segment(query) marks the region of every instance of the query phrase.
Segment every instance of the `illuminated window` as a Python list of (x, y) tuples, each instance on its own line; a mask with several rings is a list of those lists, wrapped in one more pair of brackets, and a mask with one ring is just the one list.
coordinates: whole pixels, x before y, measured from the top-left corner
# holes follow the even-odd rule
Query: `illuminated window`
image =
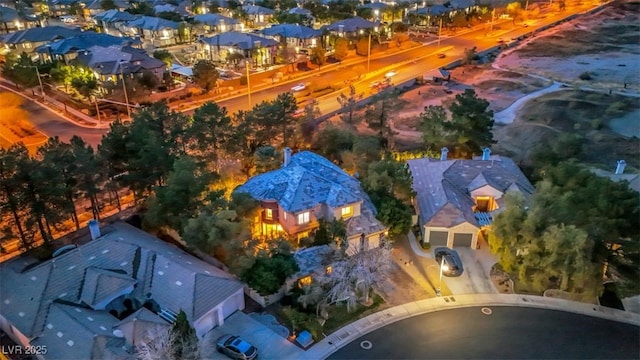
[(310, 220), (309, 216), (309, 212), (306, 212), (298, 214), (298, 219), (297, 223), (300, 224), (305, 224), (309, 222)]
[(287, 219), (287, 213), (285, 212), (284, 211), (283, 215), (285, 222)]
[(308, 286), (310, 285), (312, 281), (311, 276), (307, 276), (300, 279), (299, 279), (298, 283), (299, 287)]
[(489, 212), (494, 211), (497, 207), (495, 203), (494, 198), (490, 196), (477, 196), (476, 199), (476, 206), (475, 211), (484, 212)]
[(352, 206), (346, 206), (348, 207), (344, 207), (341, 209), (341, 213), (342, 217), (346, 217), (351, 216), (353, 211), (352, 210)]
[(326, 274), (329, 275), (332, 273), (332, 268), (331, 266), (327, 266), (326, 269)]
[(265, 219), (270, 220), (274, 219), (273, 218), (273, 213), (272, 209), (265, 209)]

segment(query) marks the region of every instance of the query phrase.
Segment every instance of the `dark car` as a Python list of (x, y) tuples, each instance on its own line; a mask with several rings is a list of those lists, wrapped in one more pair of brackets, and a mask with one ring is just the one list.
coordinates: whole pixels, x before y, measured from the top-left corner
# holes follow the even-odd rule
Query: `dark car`
[(242, 360), (252, 360), (257, 358), (258, 352), (256, 348), (244, 340), (237, 336), (228, 335), (224, 335), (217, 339), (216, 344), (216, 348), (218, 352), (223, 353), (229, 357), (233, 359)]
[(456, 251), (446, 247), (439, 247), (434, 250), (435, 259), (438, 264), (443, 266), (442, 274), (446, 276), (453, 277), (460, 276), (463, 272), (463, 266), (459, 256)]

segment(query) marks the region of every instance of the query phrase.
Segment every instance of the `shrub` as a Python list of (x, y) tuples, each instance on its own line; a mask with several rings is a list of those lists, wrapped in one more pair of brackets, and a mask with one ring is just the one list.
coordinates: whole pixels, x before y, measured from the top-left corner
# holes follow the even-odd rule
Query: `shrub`
[(421, 244), (423, 249), (428, 250), (431, 248), (431, 244), (426, 242), (422, 242), (422, 244)]
[(299, 268), (293, 256), (289, 254), (281, 254), (277, 253), (270, 256), (259, 256), (253, 266), (245, 271), (241, 276), (242, 280), (248, 284), (252, 288), (257, 291), (262, 295), (269, 295), (277, 292), (284, 283), (287, 278), (297, 272)]
[(583, 80), (588, 81), (593, 79), (591, 72), (590, 72), (586, 71), (588, 72), (583, 72), (583, 73), (579, 75), (579, 79)]

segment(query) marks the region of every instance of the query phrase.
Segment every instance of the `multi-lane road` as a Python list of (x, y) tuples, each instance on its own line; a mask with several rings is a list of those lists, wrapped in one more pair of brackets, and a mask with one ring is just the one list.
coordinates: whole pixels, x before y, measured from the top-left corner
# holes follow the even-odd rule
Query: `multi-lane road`
[[(403, 51), (390, 54), (374, 54), (368, 66), (366, 57), (356, 60), (347, 60), (343, 65), (323, 67), (322, 71), (314, 70), (302, 78), (267, 86), (258, 86), (251, 93), (252, 104), (272, 99), (279, 93), (291, 91), (292, 87), (301, 82), (309, 83), (320, 82), (340, 86), (339, 90), (316, 98), (322, 115), (339, 109), (340, 106), (336, 100), (340, 93), (348, 93), (350, 84), (356, 86), (356, 93), (369, 96), (374, 93), (370, 83), (383, 80), (386, 73), (392, 69), (397, 73), (391, 78), (392, 84), (399, 84), (421, 75), (429, 74), (434, 75), (433, 71), (463, 57), (464, 49), (476, 47), (478, 52), (500, 45), (499, 40), (510, 41), (567, 17), (576, 12), (588, 10), (586, 6), (578, 9), (568, 9), (561, 13), (548, 13), (542, 18), (527, 21), (527, 27), (519, 22), (515, 24), (508, 20), (496, 21), (493, 26), (487, 24), (459, 32), (454, 36), (442, 37), (440, 43), (433, 37), (426, 43)], [(50, 112), (41, 108), (34, 103), (30, 103), (25, 107), (32, 114), (31, 120), (40, 131), (49, 136), (57, 136), (66, 141), (76, 134), (92, 145), (96, 146), (107, 129), (95, 129), (81, 127), (69, 122)], [(246, 94), (218, 101), (220, 105), (226, 107), (230, 113), (250, 108), (246, 90), (242, 90)], [(359, 79), (354, 66), (369, 67), (370, 71)], [(442, 53), (446, 54), (444, 58), (438, 57)], [(193, 110), (188, 108), (184, 111)]]

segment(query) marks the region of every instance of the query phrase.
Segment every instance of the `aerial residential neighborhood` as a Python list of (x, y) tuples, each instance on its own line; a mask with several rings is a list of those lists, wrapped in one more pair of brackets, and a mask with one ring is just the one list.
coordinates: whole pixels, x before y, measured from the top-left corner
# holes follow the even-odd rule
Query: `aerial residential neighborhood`
[(640, 130), (639, 3), (632, 0), (432, 0), (287, 0), (98, 0), (0, 1), (0, 359), (333, 359), (640, 358)]

